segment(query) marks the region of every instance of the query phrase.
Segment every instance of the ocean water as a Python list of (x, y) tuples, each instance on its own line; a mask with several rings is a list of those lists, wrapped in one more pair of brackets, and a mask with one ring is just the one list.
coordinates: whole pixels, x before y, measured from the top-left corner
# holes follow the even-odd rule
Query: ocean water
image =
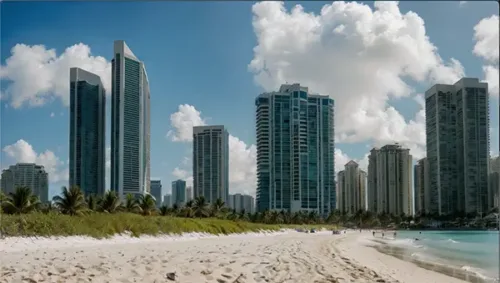
[(409, 252), (407, 254), (413, 258), (427, 262), (434, 262), (455, 267), (472, 272), (483, 278), (493, 279), (493, 282), (498, 282), (499, 274), (499, 248), (500, 236), (498, 231), (398, 231), (395, 240), (390, 232), (383, 241), (391, 246), (396, 246)]

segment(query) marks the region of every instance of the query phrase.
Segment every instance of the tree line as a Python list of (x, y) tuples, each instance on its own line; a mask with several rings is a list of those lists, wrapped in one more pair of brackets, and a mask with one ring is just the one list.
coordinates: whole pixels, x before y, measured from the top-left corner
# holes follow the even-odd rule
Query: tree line
[(385, 213), (375, 214), (369, 211), (360, 210), (353, 214), (342, 213), (337, 210), (333, 211), (327, 217), (323, 217), (315, 211), (301, 211), (293, 213), (286, 211), (268, 211), (251, 213), (243, 211), (238, 212), (226, 206), (222, 199), (218, 199), (210, 205), (203, 196), (201, 196), (187, 202), (182, 206), (175, 204), (171, 207), (163, 206), (156, 208), (156, 200), (149, 194), (141, 195), (137, 198), (130, 194), (126, 195), (123, 202), (115, 191), (108, 191), (101, 197), (90, 195), (86, 197), (78, 187), (62, 187), (61, 194), (53, 198), (51, 202), (42, 204), (29, 187), (18, 187), (15, 191), (6, 195), (0, 194), (1, 209), (4, 214), (23, 214), (32, 212), (53, 213), (59, 213), (69, 215), (79, 215), (87, 213), (119, 213), (124, 212), (140, 214), (146, 216), (155, 215), (190, 218), (215, 218), (269, 224), (334, 224), (346, 227), (378, 228), (395, 227), (402, 225), (407, 225), (411, 222), (419, 222), (424, 216), (418, 216), (394, 215)]

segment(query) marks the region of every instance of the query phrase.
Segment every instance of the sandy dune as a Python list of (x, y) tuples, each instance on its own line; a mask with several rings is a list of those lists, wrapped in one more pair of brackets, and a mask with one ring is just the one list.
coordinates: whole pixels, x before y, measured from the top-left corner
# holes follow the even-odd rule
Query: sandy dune
[[(359, 233), (351, 233), (343, 235), (331, 235), (331, 232), (321, 232), (314, 234), (308, 234), (289, 231), (284, 234), (262, 236), (244, 235), (204, 238), (193, 240), (174, 240), (162, 239), (108, 240), (102, 241), (94, 240), (78, 241), (67, 238), (55, 240), (20, 239), (8, 239), (0, 240), (0, 282), (10, 283), (25, 282), (99, 282), (139, 282), (143, 283), (164, 282), (200, 283), (208, 282), (227, 283), (279, 282), (284, 283), (371, 282), (446, 283), (456, 283), (461, 281), (419, 268), (414, 265), (380, 253), (373, 249), (362, 246), (358, 243)], [(175, 281), (167, 278), (167, 273), (175, 273)]]

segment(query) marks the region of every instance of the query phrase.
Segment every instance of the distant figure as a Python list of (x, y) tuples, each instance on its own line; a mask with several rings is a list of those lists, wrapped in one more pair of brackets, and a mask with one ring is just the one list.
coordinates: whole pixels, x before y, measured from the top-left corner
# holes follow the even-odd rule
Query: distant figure
[(419, 238), (415, 238), (415, 241), (419, 241)]
[(375, 231), (372, 231), (373, 238), (375, 235)]
[(382, 239), (384, 237), (384, 233), (382, 231)]
[(394, 234), (394, 238), (396, 238), (397, 233), (395, 231)]
[(362, 229), (360, 229), (360, 234), (362, 231)]
[(421, 232), (418, 233), (421, 234)]

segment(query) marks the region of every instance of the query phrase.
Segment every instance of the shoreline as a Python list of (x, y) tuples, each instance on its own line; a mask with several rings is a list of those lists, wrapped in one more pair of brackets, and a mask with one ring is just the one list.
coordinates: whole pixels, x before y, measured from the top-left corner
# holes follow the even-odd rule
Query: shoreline
[[(174, 236), (143, 236), (136, 238), (125, 235), (117, 235), (108, 239), (97, 239), (86, 237), (30, 238), (11, 237), (0, 240), (0, 282), (18, 282), (22, 280), (77, 282), (152, 282), (195, 282), (258, 283), (271, 282), (298, 283), (320, 282), (387, 283), (463, 283), (464, 281), (418, 267), (413, 264), (379, 252), (372, 248), (359, 244), (360, 235), (366, 234), (349, 231), (345, 234), (333, 235), (331, 231), (321, 231), (311, 234), (302, 233), (288, 229), (276, 232), (235, 234), (218, 236), (201, 233), (191, 233)], [(166, 274), (174, 274), (178, 281), (169, 281)]]

